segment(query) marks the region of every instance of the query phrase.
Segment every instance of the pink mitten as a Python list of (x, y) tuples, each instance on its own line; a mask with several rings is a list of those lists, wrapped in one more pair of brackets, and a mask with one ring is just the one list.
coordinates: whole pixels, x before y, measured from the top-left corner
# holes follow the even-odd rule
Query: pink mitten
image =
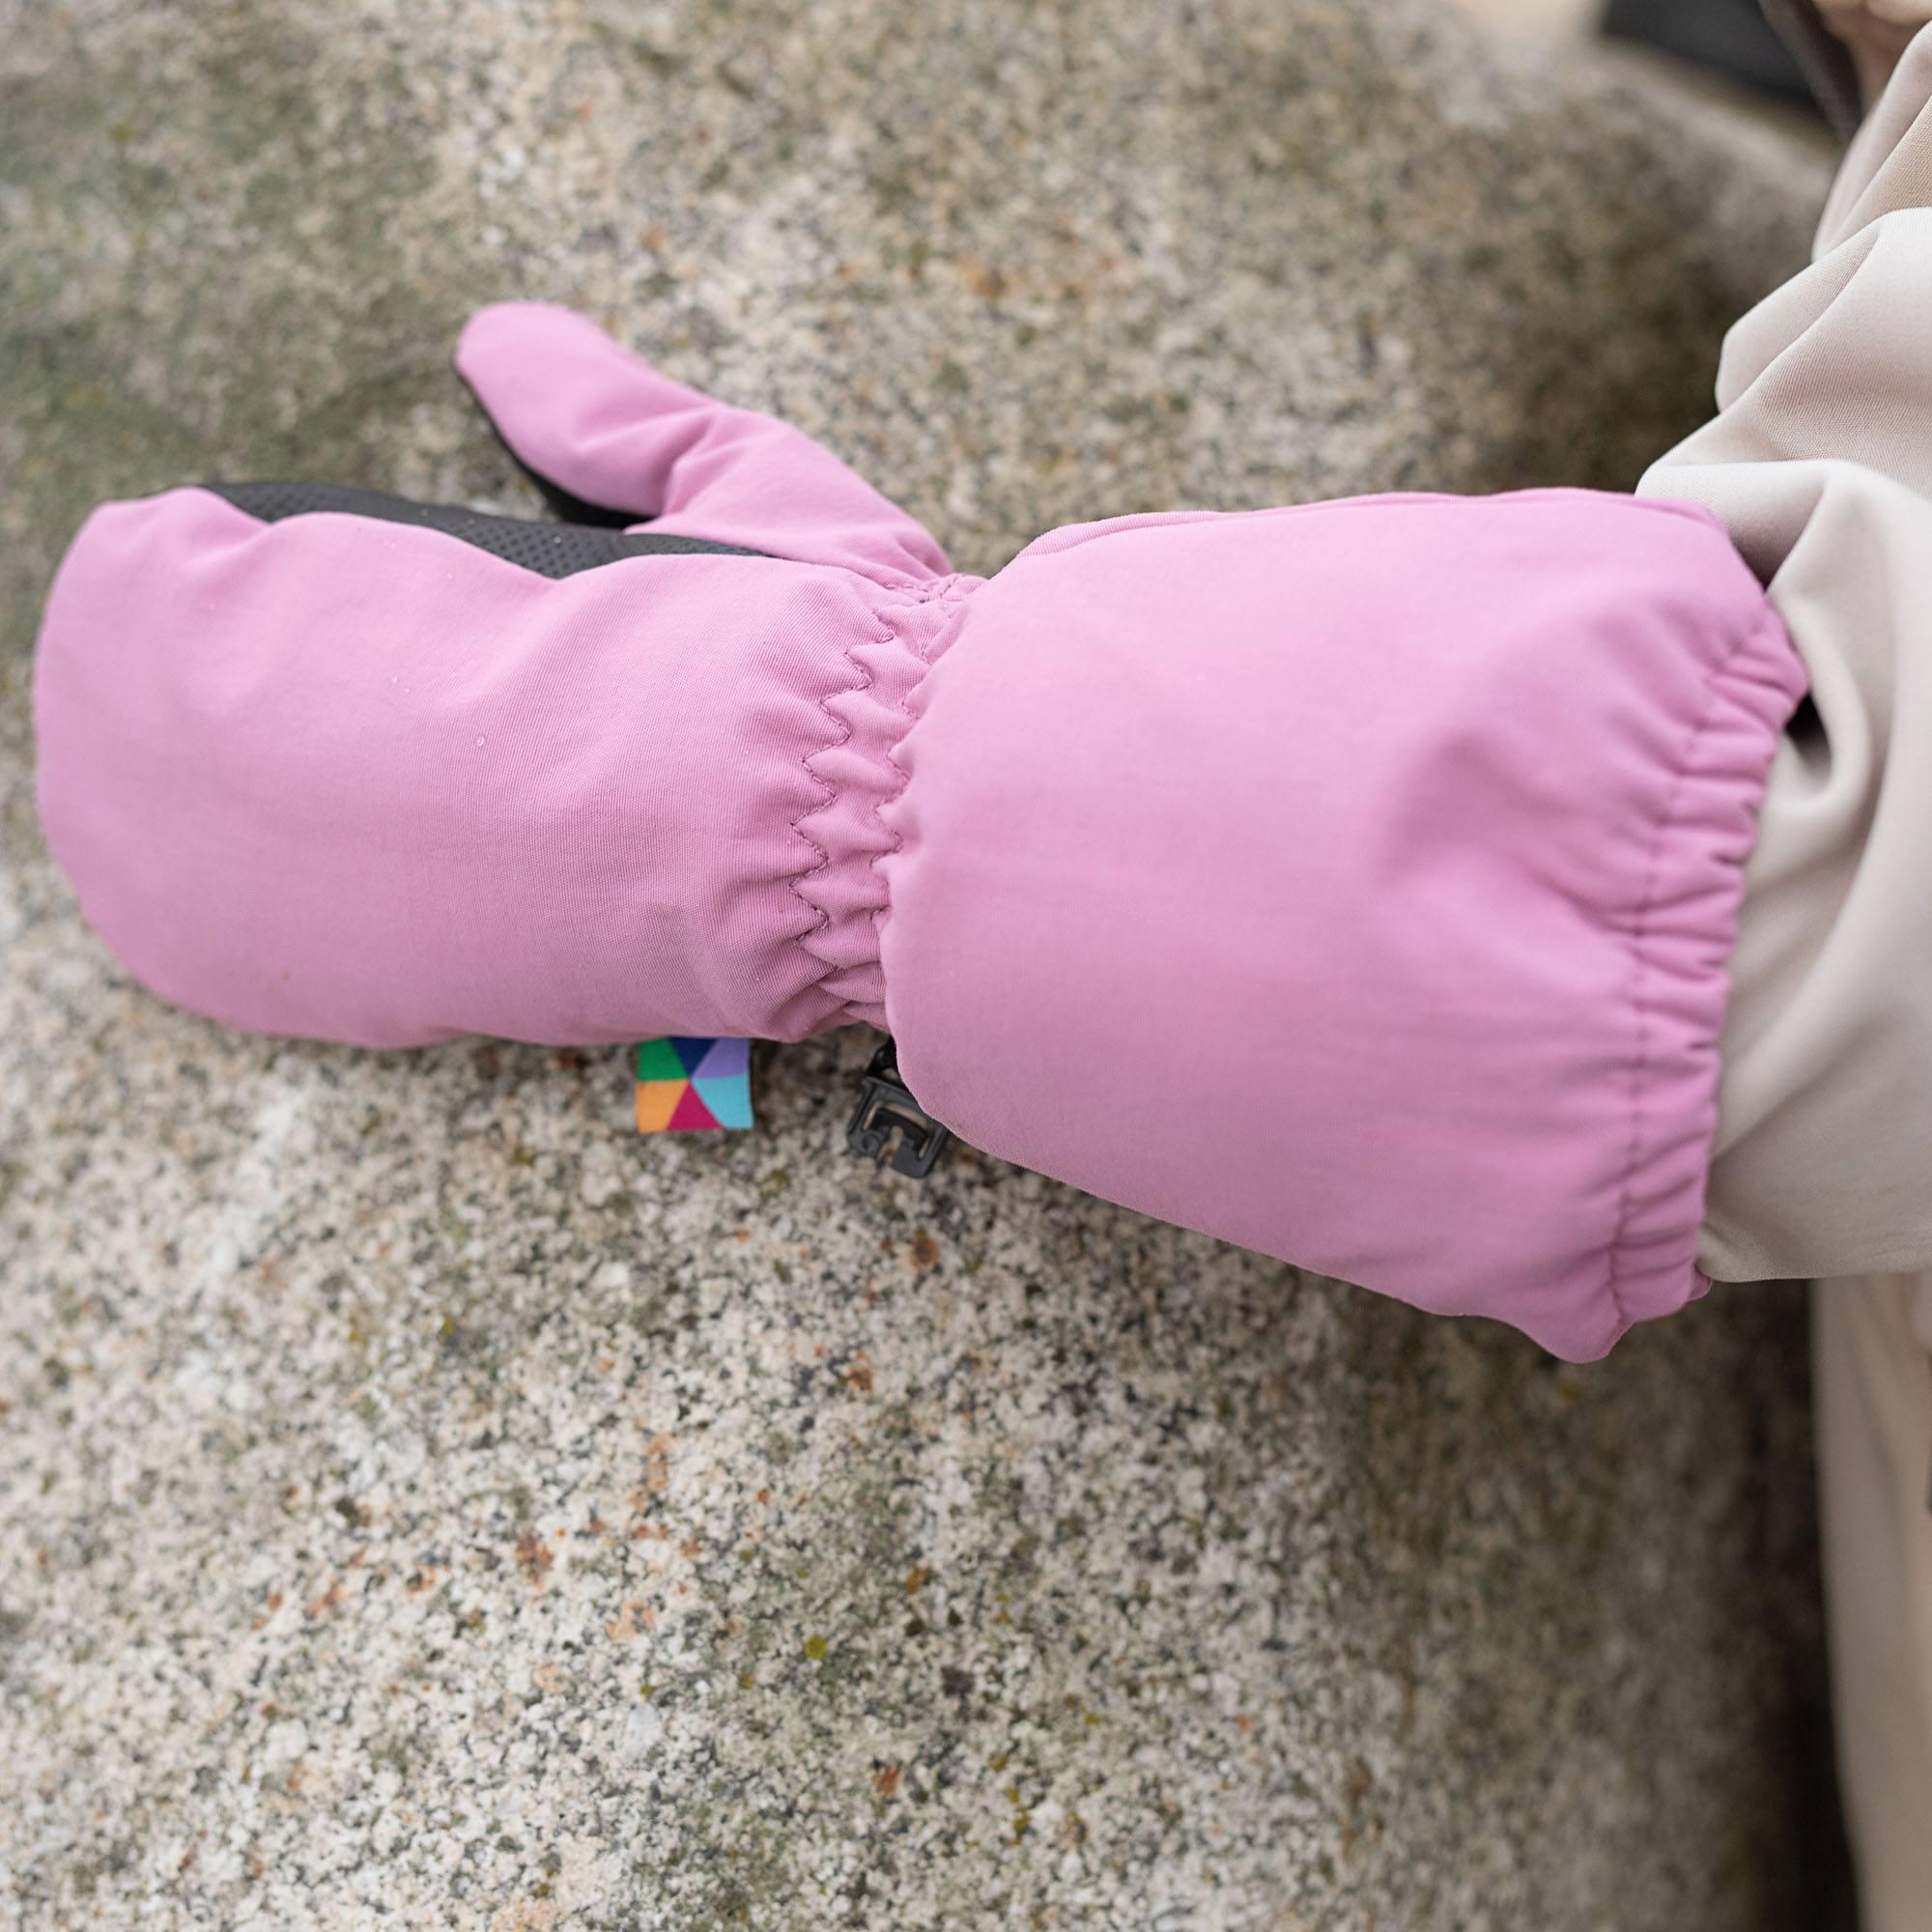
[(582, 1044), (666, 1034), (796, 1037), (860, 1018), (890, 1027), (919, 1101), (970, 1141), (1104, 1195), (1435, 1309), (1504, 1316), (1559, 1352), (1586, 1357), (1699, 1291), (1694, 1262), (1734, 920), (1767, 765), (1804, 681), (1788, 639), (1717, 524), (1700, 510), (1588, 494), (1374, 498), (1236, 515), (1148, 515), (1053, 531), (988, 582), (953, 574), (927, 533), (798, 432), (679, 387), (564, 310), (512, 303), (474, 318), (457, 361), (507, 441), (577, 522), (537, 525), (305, 484), (185, 488), (94, 514), (54, 584), (36, 671), (43, 818), (88, 916), (129, 969), (162, 995), (232, 1025), (396, 1047), (469, 1032)]

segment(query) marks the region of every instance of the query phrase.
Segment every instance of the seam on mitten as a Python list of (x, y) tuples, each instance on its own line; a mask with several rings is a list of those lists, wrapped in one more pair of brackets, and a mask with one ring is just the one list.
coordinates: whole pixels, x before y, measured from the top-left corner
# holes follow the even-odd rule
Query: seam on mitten
[[(813, 941), (835, 923), (835, 912), (813, 898), (811, 884), (853, 854), (837, 854), (810, 829), (808, 822), (839, 800), (845, 789), (818, 770), (820, 760), (851, 744), (856, 730), (835, 706), (874, 690), (879, 679), (860, 654), (902, 646), (918, 668), (891, 710), (905, 720), (902, 726), (877, 745), (875, 762), (883, 774), (883, 788), (870, 815), (875, 818), (903, 789), (909, 778), (895, 753), (912, 720), (907, 707), (965, 600), (958, 572), (903, 586), (913, 611), (955, 597), (956, 609), (922, 640), (914, 624), (882, 617), (876, 629), (845, 645), (842, 654), (853, 674), (850, 680), (822, 693), (815, 701), (833, 727), (833, 735), (802, 755), (798, 763), (820, 794), (789, 821), (789, 828), (816, 857), (816, 862), (792, 875), (788, 882), (793, 895), (812, 917), (810, 923), (795, 940), (822, 968), (812, 984), (833, 1004), (818, 1024), (865, 1017), (883, 1023), (883, 986), (874, 998), (861, 998), (850, 985), (836, 987), (832, 982), (865, 971), (879, 972), (876, 933), (887, 896), (881, 883), (876, 905), (853, 917), (865, 919), (875, 938), (868, 963), (839, 958), (815, 949)], [(876, 880), (881, 860), (899, 847), (900, 836), (894, 834), (889, 844), (872, 852), (865, 864)]]
[[(831, 911), (814, 904), (805, 890), (807, 883), (829, 869), (833, 862), (830, 850), (805, 829), (805, 821), (836, 802), (839, 789), (812, 768), (816, 760), (850, 742), (854, 729), (832, 709), (835, 699), (868, 691), (875, 682), (872, 671), (858, 659), (859, 641), (845, 645), (842, 655), (854, 674), (852, 681), (820, 695), (815, 702), (835, 730), (830, 740), (802, 754), (798, 763), (821, 796), (801, 810), (789, 822), (789, 830), (818, 854), (818, 863), (792, 876), (788, 883), (793, 894), (813, 917), (812, 923), (797, 939), (803, 945), (831, 923)], [(899, 633), (889, 625), (862, 642), (876, 649), (896, 641)]]

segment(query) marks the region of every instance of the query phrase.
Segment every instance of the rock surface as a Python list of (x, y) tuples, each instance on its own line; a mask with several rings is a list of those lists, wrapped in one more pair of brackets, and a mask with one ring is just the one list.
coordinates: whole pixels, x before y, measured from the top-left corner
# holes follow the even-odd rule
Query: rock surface
[(1427, 1321), (962, 1152), (922, 1188), (840, 1157), (859, 1037), (767, 1056), (754, 1135), (639, 1143), (622, 1060), (476, 1043), (397, 1058), (226, 1037), (130, 987), (84, 930), (37, 839), (25, 712), (32, 622), (59, 548), (90, 501), (207, 476), (310, 474), (520, 511), (528, 500), (445, 369), (452, 332), (474, 302), (523, 293), (585, 306), (680, 375), (820, 433), (984, 571), (1047, 525), (1143, 507), (1230, 507), (1382, 488), (1628, 482), (1703, 410), (1721, 326), (1800, 259), (1825, 164), (1800, 138), (1587, 54), (1513, 70), (1423, 0), (752, 5), (750, 0), (256, 0), (249, 5), (0, 0), (0, 1921), (18, 1926), (524, 1928), (1207, 1928), (1207, 1932), (1764, 1932), (1795, 1923), (1816, 1677), (1801, 1309), (1786, 1292), (1726, 1292), (1588, 1372), (1556, 1366), (1506, 1333)]

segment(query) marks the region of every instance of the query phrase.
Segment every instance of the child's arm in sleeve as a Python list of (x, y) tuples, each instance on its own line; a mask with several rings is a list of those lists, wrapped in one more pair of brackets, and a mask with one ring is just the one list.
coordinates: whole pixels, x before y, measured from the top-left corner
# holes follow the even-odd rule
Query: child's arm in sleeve
[(1932, 30), (1913, 42), (1853, 147), (1824, 215), (1814, 264), (1736, 326), (1721, 360), (1719, 417), (1651, 470), (1642, 494), (1700, 500), (1716, 512), (1762, 580), (1802, 654), (1812, 691), (1777, 751), (1748, 867), (1722, 1052), (1719, 1124), (1699, 1259), (1720, 1280), (1830, 1274), (1932, 1266)]

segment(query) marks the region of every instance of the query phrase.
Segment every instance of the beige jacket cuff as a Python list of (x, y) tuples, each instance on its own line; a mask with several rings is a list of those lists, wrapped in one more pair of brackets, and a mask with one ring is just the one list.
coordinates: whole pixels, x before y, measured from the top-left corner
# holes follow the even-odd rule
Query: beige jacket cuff
[(1709, 505), (1763, 580), (1804, 662), (1813, 689), (1777, 751), (1749, 865), (1721, 1053), (1725, 1070), (1699, 1263), (1717, 1279), (1739, 1280), (1932, 1267), (1932, 28), (1918, 35), (1855, 141), (1823, 217), (1812, 265), (1744, 318), (1727, 338), (1719, 380), (1719, 415), (1649, 471), (1639, 493)]

